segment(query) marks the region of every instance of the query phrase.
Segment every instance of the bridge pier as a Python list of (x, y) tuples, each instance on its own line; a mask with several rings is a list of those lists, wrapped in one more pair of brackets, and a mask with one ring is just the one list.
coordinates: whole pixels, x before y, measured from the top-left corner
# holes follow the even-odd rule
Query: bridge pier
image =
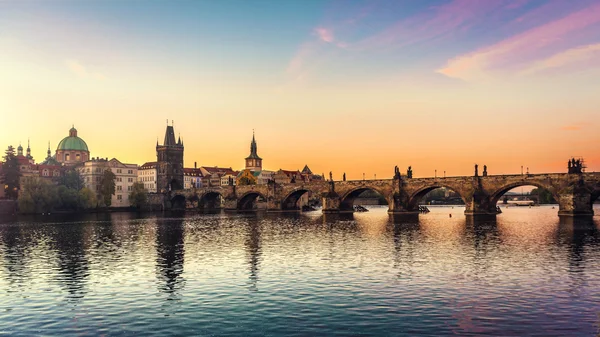
[(334, 192), (328, 192), (323, 196), (322, 201), (322, 211), (324, 214), (339, 213), (340, 211), (340, 206), (341, 202), (340, 198), (338, 194)]
[(419, 214), (418, 208), (412, 207), (409, 202), (409, 195), (402, 191), (399, 193), (395, 193), (388, 201), (389, 207), (388, 214), (404, 215), (413, 214)]
[(588, 217), (594, 215), (592, 193), (584, 187), (580, 186), (578, 187), (570, 187), (558, 193), (559, 210), (558, 215), (568, 217)]

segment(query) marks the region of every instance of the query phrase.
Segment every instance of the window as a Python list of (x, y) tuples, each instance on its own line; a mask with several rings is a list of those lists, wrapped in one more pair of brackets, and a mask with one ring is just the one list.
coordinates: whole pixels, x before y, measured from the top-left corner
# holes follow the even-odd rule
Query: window
[(44, 169), (43, 172), (43, 176), (49, 176), (49, 171), (46, 169)]
[(59, 171), (55, 170), (53, 174), (56, 178), (57, 177), (59, 176)]
[(121, 169), (117, 169), (117, 173), (122, 173), (122, 170)]
[(133, 170), (128, 170), (128, 174), (133, 174)]
[(122, 180), (122, 178), (121, 177), (117, 177), (116, 180), (117, 182), (121, 182)]
[(80, 161), (81, 159), (80, 155), (78, 152), (76, 155), (76, 161)]
[(116, 185), (117, 191), (122, 191), (122, 187), (123, 186), (119, 185), (117, 187)]
[(132, 186), (128, 186), (127, 189), (128, 191), (132, 191)]
[(97, 184), (96, 189), (97, 192), (100, 191), (100, 186), (98, 185)]
[(68, 152), (66, 155), (65, 153), (65, 161), (69, 161), (70, 155)]
[(90, 177), (86, 177), (86, 182), (89, 182), (90, 181)]
[(89, 173), (90, 172), (90, 168), (88, 167), (86, 171), (87, 172)]
[(133, 182), (133, 178), (128, 178), (128, 182)]
[(117, 195), (117, 200), (122, 200), (122, 195)]
[(96, 182), (100, 182), (101, 178), (102, 177), (96, 177)]

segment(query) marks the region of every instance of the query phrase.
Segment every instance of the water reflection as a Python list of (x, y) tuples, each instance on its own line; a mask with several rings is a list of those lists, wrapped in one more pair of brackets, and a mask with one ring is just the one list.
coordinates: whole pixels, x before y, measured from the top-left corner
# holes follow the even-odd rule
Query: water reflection
[(246, 227), (246, 237), (244, 245), (246, 251), (249, 275), (248, 275), (250, 284), (248, 288), (252, 291), (258, 291), (257, 285), (259, 280), (259, 271), (261, 255), (261, 231), (259, 218), (255, 217), (252, 217), (247, 220)]
[(26, 263), (28, 251), (30, 247), (23, 232), (25, 231), (18, 225), (8, 225), (4, 226), (0, 226), (0, 235), (2, 248), (2, 255), (4, 259), (4, 267), (9, 284), (12, 287), (23, 283), (28, 273), (27, 270)]
[(60, 286), (65, 288), (68, 292), (67, 299), (71, 299), (75, 300), (83, 298), (86, 293), (86, 282), (90, 275), (89, 269), (89, 262), (86, 253), (86, 247), (90, 240), (91, 232), (95, 226), (84, 223), (68, 223), (64, 224), (56, 224), (52, 226), (51, 242), (50, 246), (57, 255), (58, 273), (56, 280)]
[(184, 282), (182, 277), (184, 262), (184, 232), (185, 232), (183, 219), (176, 219), (157, 219), (156, 230), (156, 245), (157, 253), (156, 264), (157, 276), (159, 283), (158, 287), (159, 291), (166, 293), (176, 298), (179, 291), (183, 288)]

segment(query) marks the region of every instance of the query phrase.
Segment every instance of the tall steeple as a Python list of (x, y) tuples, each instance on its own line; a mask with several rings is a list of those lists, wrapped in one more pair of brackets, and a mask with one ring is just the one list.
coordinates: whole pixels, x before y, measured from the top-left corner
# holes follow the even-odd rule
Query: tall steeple
[(246, 163), (246, 169), (249, 169), (253, 171), (261, 171), (262, 169), (262, 158), (259, 157), (257, 153), (257, 144), (255, 138), (254, 129), (253, 131), (253, 136), (250, 147), (250, 154), (246, 159), (245, 157)]
[(46, 159), (52, 158), (51, 157), (51, 153), (50, 144), (50, 140), (48, 143), (47, 157)]
[(17, 149), (17, 154), (18, 156), (22, 156), (23, 154), (23, 148), (20, 142), (19, 145)]

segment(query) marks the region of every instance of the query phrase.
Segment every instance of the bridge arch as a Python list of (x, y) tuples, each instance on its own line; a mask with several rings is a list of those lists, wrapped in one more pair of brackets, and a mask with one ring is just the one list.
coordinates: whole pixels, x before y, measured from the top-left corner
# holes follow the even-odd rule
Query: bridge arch
[(282, 200), (281, 205), (281, 210), (299, 210), (298, 202), (303, 195), (307, 193), (315, 194), (316, 192), (310, 189), (306, 188), (297, 188), (292, 191), (285, 196)]
[(182, 210), (186, 208), (186, 198), (184, 195), (180, 194), (176, 194), (176, 195), (172, 197), (170, 201), (171, 203), (171, 209), (180, 210)]
[(466, 200), (464, 195), (456, 188), (452, 186), (445, 184), (436, 183), (422, 188), (421, 188), (414, 192), (409, 196), (408, 209), (412, 210), (416, 210), (419, 206), (419, 202), (423, 199), (424, 196), (430, 192), (440, 188), (445, 188), (452, 191), (458, 195), (463, 202), (463, 203), (467, 204), (467, 200)]
[(207, 191), (198, 197), (198, 208), (205, 210), (211, 210), (220, 209), (223, 196), (220, 192), (216, 191)]
[(535, 181), (519, 181), (521, 182), (516, 182), (505, 185), (497, 189), (490, 195), (490, 204), (493, 206), (497, 204), (497, 203), (502, 197), (505, 193), (515, 188), (523, 186), (534, 186), (538, 188), (546, 190), (551, 193), (555, 200), (558, 201), (559, 197), (552, 185), (547, 185), (543, 183)]
[(256, 201), (259, 197), (265, 200), (267, 200), (267, 198), (261, 193), (257, 191), (248, 191), (239, 198), (237, 202), (237, 210), (251, 210), (255, 209)]
[(390, 203), (389, 196), (384, 193), (378, 188), (366, 185), (367, 186), (361, 186), (353, 188), (340, 196), (340, 205), (339, 207), (340, 211), (353, 211), (354, 202), (357, 197), (361, 194), (366, 191), (372, 191), (384, 197), (389, 207)]

